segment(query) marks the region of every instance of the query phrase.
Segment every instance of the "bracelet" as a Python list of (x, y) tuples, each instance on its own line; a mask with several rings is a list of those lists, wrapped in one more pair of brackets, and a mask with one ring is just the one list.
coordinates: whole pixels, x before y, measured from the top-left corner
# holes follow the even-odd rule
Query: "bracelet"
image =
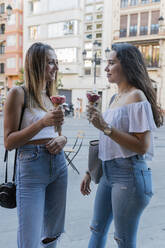
[(84, 172), (90, 177), (91, 180), (90, 172), (88, 171)]

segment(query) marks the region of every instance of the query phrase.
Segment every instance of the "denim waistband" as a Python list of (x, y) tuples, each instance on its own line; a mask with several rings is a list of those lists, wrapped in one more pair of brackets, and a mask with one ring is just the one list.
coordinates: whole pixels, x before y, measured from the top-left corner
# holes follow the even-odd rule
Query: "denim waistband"
[(47, 150), (46, 145), (44, 144), (37, 145), (31, 144), (27, 144), (25, 145), (24, 145), (18, 148), (18, 151), (27, 150), (33, 150), (37, 151), (42, 150)]
[(139, 154), (132, 156), (131, 157), (123, 158), (116, 158), (111, 160), (105, 161), (103, 162), (103, 166), (116, 166), (124, 169), (125, 168), (132, 168), (136, 169), (137, 167), (138, 171), (140, 169), (144, 170), (142, 169), (147, 169), (148, 167), (146, 162), (145, 157), (144, 155), (137, 155)]

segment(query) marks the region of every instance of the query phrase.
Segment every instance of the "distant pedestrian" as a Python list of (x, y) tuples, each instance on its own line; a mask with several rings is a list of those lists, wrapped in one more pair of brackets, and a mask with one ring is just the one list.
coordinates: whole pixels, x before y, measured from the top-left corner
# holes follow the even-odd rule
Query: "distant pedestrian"
[(53, 90), (53, 85), (56, 81), (58, 68), (58, 60), (53, 48), (48, 45), (40, 43), (34, 43), (27, 51), (25, 62), (25, 67), (26, 85), (25, 87), (27, 102), (22, 121), (21, 130), (17, 132), (22, 108), (24, 104), (24, 93), (22, 87), (16, 87), (12, 88), (8, 95), (5, 105), (4, 120), (4, 141), (6, 149), (10, 150), (18, 148), (16, 179), (17, 208), (18, 218), (18, 248), (39, 248), (41, 244), (44, 247), (55, 248), (57, 244), (58, 239), (64, 231), (64, 225), (66, 201), (67, 177), (67, 169), (63, 149), (66, 143), (66, 137), (58, 135), (54, 128), (63, 124), (64, 116), (63, 112), (60, 108), (54, 109), (53, 105), (50, 100)]
[[(152, 132), (163, 124), (163, 118), (161, 110), (156, 102), (156, 94), (153, 88), (142, 56), (138, 48), (130, 44), (124, 43), (112, 45), (112, 48), (106, 69), (107, 76), (109, 83), (116, 83), (118, 87), (118, 93), (115, 97), (108, 110), (102, 115), (99, 110), (92, 106), (88, 106), (88, 116), (90, 116), (90, 120), (95, 127), (100, 130), (99, 149), (99, 157), (102, 161), (103, 175), (100, 180), (97, 191), (95, 201), (93, 219), (91, 226), (91, 237), (89, 243), (88, 248), (104, 248), (106, 243), (107, 235), (112, 220), (114, 220), (115, 231), (114, 238), (117, 242), (119, 248), (136, 248), (136, 238), (138, 226), (141, 214), (150, 201), (152, 193), (151, 169), (147, 167), (146, 159), (152, 159), (153, 155), (153, 136)], [(84, 196), (90, 194), (90, 173), (87, 172), (81, 184), (81, 191)]]
[(80, 120), (81, 110), (81, 102), (80, 98), (77, 98), (75, 103), (74, 106), (74, 118), (78, 117)]

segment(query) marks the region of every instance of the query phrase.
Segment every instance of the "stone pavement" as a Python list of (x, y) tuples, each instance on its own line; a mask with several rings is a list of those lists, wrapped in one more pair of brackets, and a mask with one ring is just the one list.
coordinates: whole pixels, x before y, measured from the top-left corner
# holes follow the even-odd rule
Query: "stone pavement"
[[(66, 223), (66, 232), (60, 240), (58, 248), (86, 248), (90, 235), (89, 226), (92, 215), (93, 204), (95, 193), (97, 186), (92, 183), (92, 192), (90, 196), (85, 197), (80, 194), (80, 184), (87, 166), (87, 162), (88, 144), (89, 140), (94, 139), (98, 137), (98, 131), (92, 127), (84, 117), (79, 120), (74, 120), (73, 118), (67, 117), (64, 125), (63, 132), (68, 138), (68, 145), (74, 144), (73, 143), (78, 130), (82, 130), (85, 132), (85, 136), (82, 148), (80, 152), (74, 161), (74, 163), (80, 171), (80, 176), (69, 166), (69, 178), (67, 202)], [(153, 160), (150, 164), (153, 172), (154, 196), (150, 204), (147, 208), (142, 216), (138, 235), (138, 243), (137, 248), (165, 248), (165, 179), (165, 126), (157, 131), (154, 136), (155, 144), (155, 156)], [(0, 248), (16, 248), (16, 237), (17, 223), (16, 210), (9, 210), (0, 208)], [(3, 139), (2, 116), (0, 116), (0, 181), (2, 181), (2, 177), (4, 173), (3, 162), (2, 164), (4, 151), (3, 144)], [(117, 247), (113, 240), (113, 226), (112, 224), (109, 234), (106, 248), (110, 247), (113, 248)], [(10, 160), (14, 159), (12, 151), (10, 155)]]

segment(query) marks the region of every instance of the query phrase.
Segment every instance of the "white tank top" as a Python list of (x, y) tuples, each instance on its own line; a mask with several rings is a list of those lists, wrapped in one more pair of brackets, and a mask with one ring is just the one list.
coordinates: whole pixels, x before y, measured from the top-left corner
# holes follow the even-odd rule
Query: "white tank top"
[[(43, 118), (47, 112), (41, 109), (32, 108), (31, 111), (29, 108), (25, 108), (23, 117), (21, 127), (21, 129), (23, 129), (34, 123), (39, 120)], [(31, 140), (45, 139), (50, 138), (54, 138), (58, 136), (58, 133), (54, 131), (54, 126), (49, 126), (44, 128), (40, 131), (34, 136), (33, 136)]]

